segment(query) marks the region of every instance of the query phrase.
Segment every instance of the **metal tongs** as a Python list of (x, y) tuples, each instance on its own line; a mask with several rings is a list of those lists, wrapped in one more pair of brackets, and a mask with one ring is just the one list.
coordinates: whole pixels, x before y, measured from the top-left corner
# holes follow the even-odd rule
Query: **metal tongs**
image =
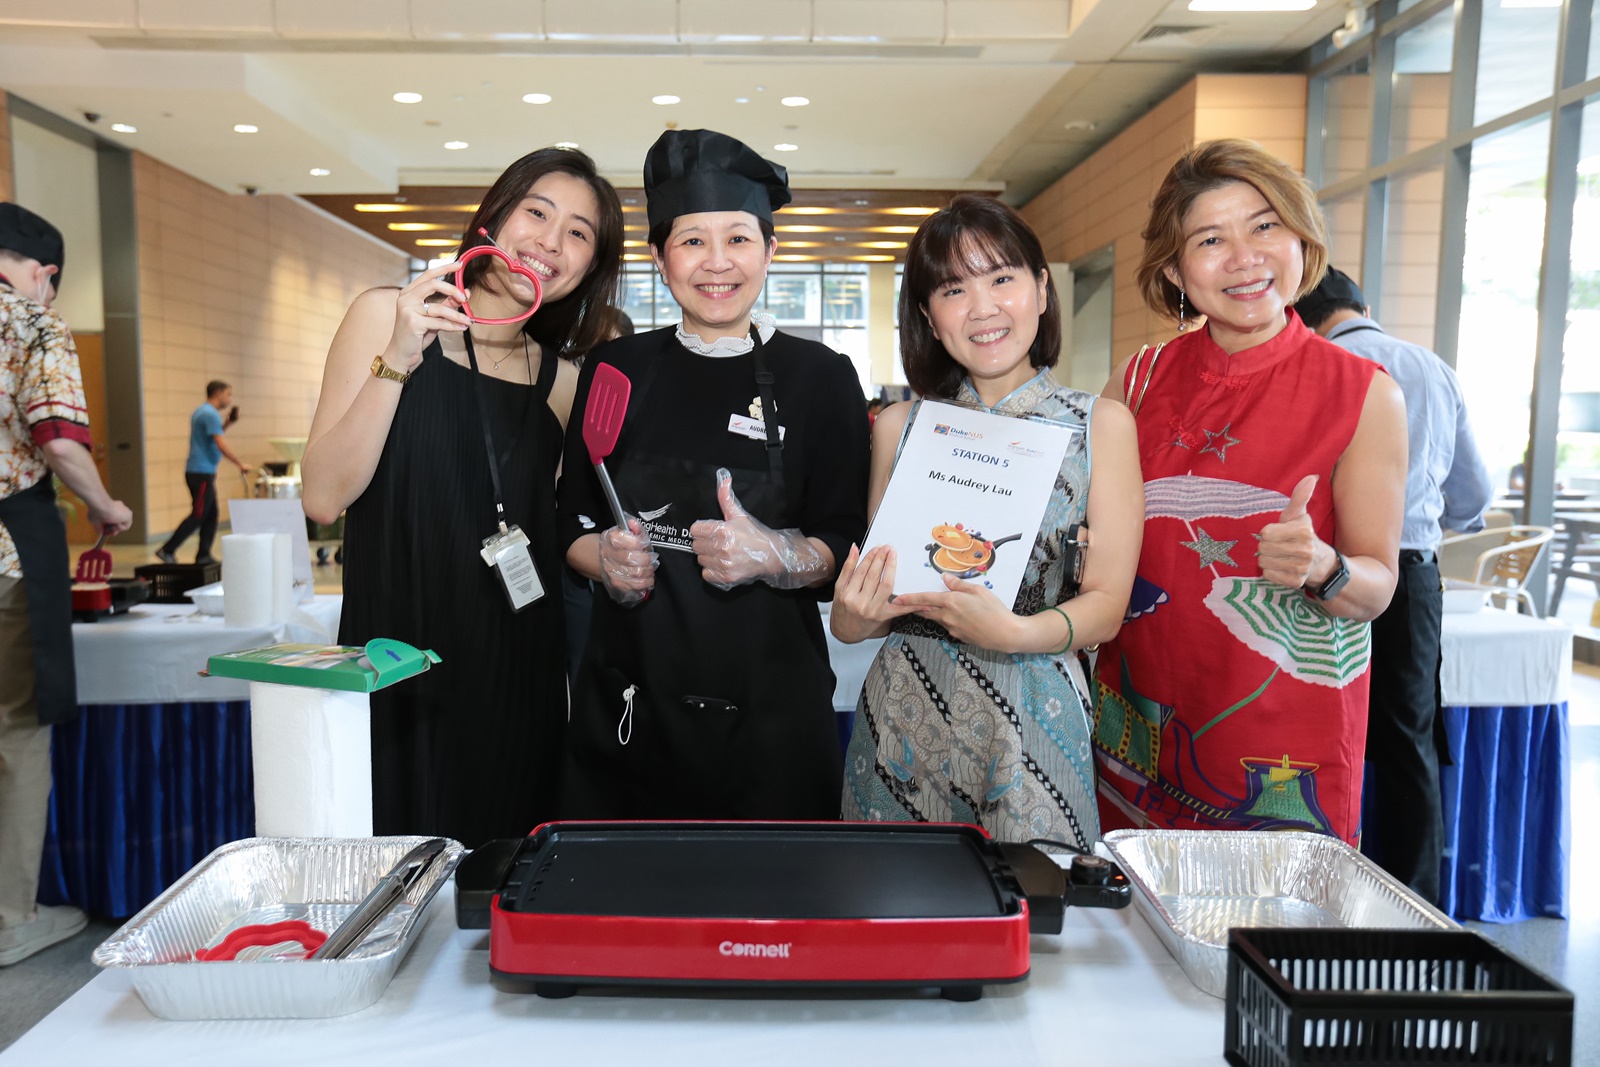
[(417, 845), (389, 870), (358, 906), (308, 959), (321, 960), (342, 958), (355, 948), (410, 890), (444, 851), (448, 843), (442, 838), (434, 838)]

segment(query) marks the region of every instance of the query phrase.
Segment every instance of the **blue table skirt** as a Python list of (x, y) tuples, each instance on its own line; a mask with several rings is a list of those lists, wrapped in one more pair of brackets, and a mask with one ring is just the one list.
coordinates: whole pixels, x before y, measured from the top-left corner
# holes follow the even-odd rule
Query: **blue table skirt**
[(254, 818), (249, 701), (140, 705), (90, 705), (73, 721), (53, 728), (53, 783), (38, 899), (49, 904), (70, 903), (100, 916), (123, 917), (135, 913), (214, 849), (230, 841), (254, 835)]
[(1454, 918), (1506, 923), (1533, 917), (1566, 917), (1570, 844), (1568, 710), (1564, 704), (1515, 707), (1447, 707), (1443, 709), (1453, 766), (1440, 768), (1445, 832), (1440, 907)]

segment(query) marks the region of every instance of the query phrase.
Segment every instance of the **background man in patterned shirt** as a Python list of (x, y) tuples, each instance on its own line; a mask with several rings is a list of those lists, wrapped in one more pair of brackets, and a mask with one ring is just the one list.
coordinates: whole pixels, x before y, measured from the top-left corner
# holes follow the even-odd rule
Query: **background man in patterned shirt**
[(86, 503), (90, 522), (115, 534), (131, 526), (131, 510), (106, 492), (90, 454), (91, 443), (77, 355), (66, 323), (50, 308), (60, 283), (65, 250), (60, 232), (45, 220), (13, 203), (0, 203), (0, 966), (12, 964), (83, 929), (86, 917), (75, 908), (35, 905), (51, 783), (49, 726), (77, 715), (71, 632), (71, 597), (66, 536), (50, 477), (53, 472)]

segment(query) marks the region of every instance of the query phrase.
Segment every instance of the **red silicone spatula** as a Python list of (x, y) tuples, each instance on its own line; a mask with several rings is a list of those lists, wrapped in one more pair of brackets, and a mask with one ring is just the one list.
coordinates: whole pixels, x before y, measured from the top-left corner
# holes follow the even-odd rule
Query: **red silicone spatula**
[(99, 538), (93, 548), (86, 551), (80, 555), (74, 578), (75, 582), (104, 582), (110, 578), (113, 568), (113, 562), (111, 554), (103, 548), (108, 532), (106, 528), (102, 527)]
[(617, 526), (628, 531), (627, 519), (604, 463), (615, 447), (621, 432), (631, 391), (631, 380), (614, 366), (602, 363), (596, 367), (584, 415), (582, 434), (590, 459), (596, 470)]

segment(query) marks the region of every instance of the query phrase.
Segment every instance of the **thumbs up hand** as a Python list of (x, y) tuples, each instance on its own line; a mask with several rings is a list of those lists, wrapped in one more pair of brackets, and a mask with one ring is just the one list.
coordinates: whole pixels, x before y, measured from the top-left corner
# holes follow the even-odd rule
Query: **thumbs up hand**
[(759, 579), (778, 589), (804, 588), (828, 576), (830, 567), (817, 548), (799, 529), (773, 531), (745, 511), (732, 488), (729, 470), (717, 470), (717, 496), (723, 519), (697, 521), (690, 526), (692, 546), (706, 582), (724, 591)]
[(1318, 475), (1308, 475), (1297, 483), (1286, 506), (1276, 522), (1267, 524), (1260, 532), (1257, 550), (1262, 576), (1277, 584), (1297, 589), (1305, 586), (1318, 559), (1318, 549), (1324, 546), (1315, 533), (1306, 509), (1318, 482)]

